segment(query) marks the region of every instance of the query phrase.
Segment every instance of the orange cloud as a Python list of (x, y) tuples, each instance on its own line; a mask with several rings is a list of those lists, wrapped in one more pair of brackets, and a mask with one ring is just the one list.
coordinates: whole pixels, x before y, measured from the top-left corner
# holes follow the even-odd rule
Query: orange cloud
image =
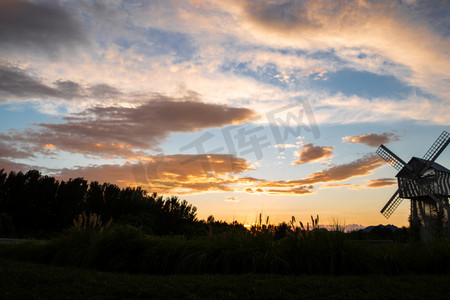
[(347, 187), (352, 186), (352, 184), (348, 183), (346, 184), (325, 184), (320, 187), (321, 188), (332, 188)]
[[(314, 184), (325, 182), (342, 181), (353, 177), (369, 175), (374, 170), (383, 166), (383, 161), (375, 155), (369, 155), (350, 163), (334, 166), (326, 170), (313, 173), (304, 179), (280, 181), (272, 181), (250, 177), (239, 177), (239, 175), (254, 168), (249, 162), (244, 159), (224, 154), (192, 155), (184, 155), (156, 156), (148, 156), (145, 161), (137, 163), (127, 163), (123, 165), (107, 165), (84, 167), (73, 169), (64, 169), (57, 172), (58, 177), (62, 179), (77, 177), (83, 177), (87, 179), (114, 183), (122, 187), (131, 186), (141, 186), (151, 192), (156, 192), (162, 194), (189, 194), (210, 191), (225, 191), (229, 192), (238, 191), (252, 193), (285, 194), (300, 195), (313, 193)], [(333, 185), (337, 187), (346, 185)], [(328, 188), (334, 186), (330, 184)]]
[(391, 178), (378, 178), (380, 179), (369, 180), (369, 185), (368, 183), (367, 187), (374, 188), (389, 186), (396, 185), (397, 183), (397, 181), (395, 179)]
[(350, 137), (346, 136), (347, 137), (342, 138), (343, 141), (351, 143), (359, 143), (364, 144), (371, 147), (378, 147), (382, 144), (387, 144), (394, 141), (398, 141), (401, 139), (397, 135), (393, 133), (388, 133), (386, 132), (381, 134), (369, 133), (371, 134), (355, 135)]
[(313, 190), (313, 186), (311, 185), (307, 186), (301, 186), (289, 189), (282, 190), (278, 189), (271, 189), (267, 190), (267, 193), (275, 195), (300, 195), (313, 193), (312, 188)]
[(332, 151), (334, 147), (316, 146), (310, 143), (308, 143), (301, 146), (305, 148), (306, 149), (299, 151), (295, 152), (295, 153), (299, 158), (299, 159), (293, 162), (294, 165), (312, 162), (327, 158), (331, 158), (333, 153)]
[(250, 182), (249, 179), (243, 178), (241, 182), (239, 178), (234, 175), (252, 169), (252, 165), (244, 159), (235, 157), (231, 155), (220, 154), (198, 155), (180, 155), (156, 156), (151, 156), (147, 157), (145, 163), (141, 162), (132, 164), (128, 163), (121, 165), (106, 165), (85, 167), (81, 167), (74, 169), (63, 169), (58, 173), (58, 177), (64, 179), (76, 177), (82, 177), (91, 180), (110, 182), (118, 185), (122, 187), (131, 186), (140, 186), (152, 192), (184, 194), (205, 191), (233, 191), (236, 184)]
[(372, 173), (372, 171), (383, 166), (385, 162), (375, 154), (371, 154), (350, 163), (334, 166), (326, 170), (313, 173), (306, 178), (298, 181), (299, 184), (313, 184), (322, 182), (341, 181), (354, 177), (366, 176)]
[[(313, 185), (318, 183), (339, 181), (343, 181), (351, 178), (369, 175), (376, 169), (384, 166), (384, 161), (375, 154), (371, 154), (363, 157), (355, 161), (345, 164), (333, 166), (326, 170), (315, 172), (303, 179), (282, 181), (273, 181), (259, 180), (252, 178), (252, 180), (248, 180), (247, 184), (260, 189), (265, 187), (265, 192), (272, 194), (307, 194), (312, 193)], [(330, 184), (323, 187), (330, 187), (347, 186), (346, 184)]]

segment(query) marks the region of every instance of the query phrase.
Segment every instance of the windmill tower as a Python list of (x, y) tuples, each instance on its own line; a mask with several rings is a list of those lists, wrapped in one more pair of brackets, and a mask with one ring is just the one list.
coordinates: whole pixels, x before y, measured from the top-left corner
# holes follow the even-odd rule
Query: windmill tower
[(422, 158), (412, 157), (408, 163), (406, 163), (382, 144), (376, 152), (380, 156), (397, 170), (398, 189), (382, 209), (381, 213), (388, 219), (404, 199), (410, 199), (411, 203), (411, 208), (410, 223), (411, 227), (418, 229), (422, 239), (428, 239), (443, 230), (450, 232), (450, 224), (449, 220), (450, 210), (449, 202), (450, 192), (450, 170), (434, 162), (444, 150), (450, 142), (450, 134), (444, 131), (438, 138)]

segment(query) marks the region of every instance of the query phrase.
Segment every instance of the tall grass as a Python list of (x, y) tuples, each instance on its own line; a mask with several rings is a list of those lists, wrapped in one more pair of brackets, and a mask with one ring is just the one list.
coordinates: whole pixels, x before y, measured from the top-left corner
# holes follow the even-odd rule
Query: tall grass
[(83, 226), (78, 226), (55, 239), (44, 243), (31, 242), (22, 244), (0, 246), (0, 256), (16, 259), (63, 266), (71, 266), (108, 271), (155, 274), (194, 273), (215, 273), (230, 274), (253, 273), (304, 274), (393, 274), (416, 273), (450, 273), (450, 242), (442, 239), (427, 243), (399, 244), (374, 244), (348, 240), (345, 233), (341, 231), (323, 231), (318, 228), (318, 218), (312, 218), (312, 224), (296, 226), (295, 218), (291, 219), (291, 224), (276, 227), (269, 224), (263, 224), (262, 218), (251, 231), (231, 231), (190, 239), (180, 236), (149, 236), (139, 229), (130, 226), (116, 225), (105, 229), (100, 226), (92, 226), (80, 231)]

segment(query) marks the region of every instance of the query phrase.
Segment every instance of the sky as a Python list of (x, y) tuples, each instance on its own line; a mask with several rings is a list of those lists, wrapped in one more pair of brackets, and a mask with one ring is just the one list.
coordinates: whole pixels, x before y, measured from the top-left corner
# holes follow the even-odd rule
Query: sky
[[(212, 215), (218, 220), (252, 223), (260, 213), (274, 223), (295, 219), (308, 221), (311, 215), (320, 215), (320, 224), (363, 225), (392, 224), (405, 227), (409, 214), (409, 201), (405, 199), (388, 221), (379, 212), (396, 190), (396, 171), (374, 153), (382, 143), (407, 162), (413, 156), (422, 157), (440, 134), (450, 129), (450, 1), (286, 0), (231, 0), (79, 1), (1, 0), (0, 5), (0, 169), (17, 172), (35, 169), (62, 180), (78, 177), (123, 186), (139, 186), (164, 196), (177, 195), (197, 207), (200, 220)], [(447, 148), (435, 162), (450, 168), (450, 152)]]

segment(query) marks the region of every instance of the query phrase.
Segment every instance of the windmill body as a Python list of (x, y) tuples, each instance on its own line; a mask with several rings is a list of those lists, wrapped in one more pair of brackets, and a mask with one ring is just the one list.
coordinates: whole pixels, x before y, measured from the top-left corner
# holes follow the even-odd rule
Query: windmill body
[(411, 228), (418, 230), (422, 239), (428, 239), (435, 235), (445, 231), (450, 232), (450, 224), (449, 220), (450, 210), (449, 202), (450, 192), (450, 170), (435, 162), (437, 158), (444, 150), (450, 142), (450, 134), (444, 131), (424, 156), (423, 158), (413, 157), (407, 164), (383, 145), (378, 148), (377, 153), (390, 164), (399, 171), (396, 176), (398, 183), (398, 189), (380, 212), (388, 219), (404, 198), (411, 200), (411, 211), (410, 222)]

